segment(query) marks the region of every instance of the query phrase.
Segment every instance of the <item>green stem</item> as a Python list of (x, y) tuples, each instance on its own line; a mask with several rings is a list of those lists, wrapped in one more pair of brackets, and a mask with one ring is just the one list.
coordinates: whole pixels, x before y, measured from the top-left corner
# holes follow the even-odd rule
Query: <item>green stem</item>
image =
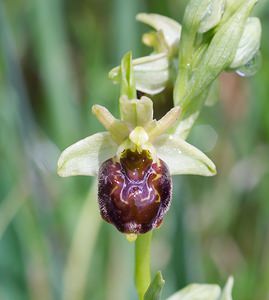
[(180, 47), (179, 52), (179, 58), (178, 73), (176, 81), (174, 88), (174, 104), (175, 106), (179, 105), (181, 100), (184, 96), (188, 88), (188, 84), (190, 73), (191, 75), (192, 67), (192, 58), (194, 50), (194, 46), (196, 35), (196, 28), (187, 29), (183, 27)]
[(152, 232), (148, 232), (148, 233), (141, 235), (139, 235), (136, 241), (135, 248), (135, 283), (137, 291), (139, 298), (139, 300), (143, 300), (144, 298), (145, 293), (147, 290), (149, 286), (151, 281), (150, 268), (150, 254), (151, 246)]

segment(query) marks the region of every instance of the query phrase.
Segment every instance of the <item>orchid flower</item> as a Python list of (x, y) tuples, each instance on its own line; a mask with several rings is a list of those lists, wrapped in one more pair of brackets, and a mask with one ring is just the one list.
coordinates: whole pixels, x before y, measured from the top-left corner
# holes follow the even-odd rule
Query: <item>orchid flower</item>
[[(137, 90), (150, 95), (158, 94), (164, 90), (172, 76), (173, 60), (177, 55), (181, 33), (181, 25), (173, 19), (157, 14), (151, 14), (141, 13), (137, 15), (136, 19), (154, 28), (156, 31), (145, 34), (142, 40), (148, 46), (153, 48), (153, 53), (147, 56), (136, 59), (133, 60), (134, 72)], [(109, 77), (115, 83), (120, 83), (121, 78), (120, 75), (120, 66), (110, 70)]]
[(131, 98), (126, 95), (135, 95), (135, 90), (131, 91), (134, 84), (131, 55), (127, 54), (123, 59), (122, 68), (123, 84), (122, 95), (119, 101), (121, 118), (117, 120), (104, 106), (94, 105), (91, 110), (107, 131), (94, 134), (81, 140), (64, 150), (58, 161), (58, 174), (64, 177), (77, 175), (98, 176), (98, 196), (101, 215), (106, 221), (115, 225), (119, 231), (128, 234), (137, 234), (144, 233), (159, 226), (170, 205), (172, 189), (171, 175), (184, 174), (190, 174), (208, 176), (216, 174), (216, 168), (209, 158), (199, 150), (182, 139), (170, 135), (169, 130), (176, 122), (180, 113), (179, 107), (174, 107), (169, 111), (158, 121), (153, 118), (153, 102), (148, 98), (144, 96), (140, 99)]

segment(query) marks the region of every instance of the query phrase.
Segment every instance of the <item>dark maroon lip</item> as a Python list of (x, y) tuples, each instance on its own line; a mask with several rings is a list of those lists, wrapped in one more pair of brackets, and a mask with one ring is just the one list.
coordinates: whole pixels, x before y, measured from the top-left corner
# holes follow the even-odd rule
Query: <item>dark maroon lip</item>
[(151, 157), (149, 151), (144, 150), (140, 153), (129, 150), (125, 150), (119, 162), (117, 162), (113, 159), (109, 159), (102, 164), (99, 171), (98, 199), (101, 215), (106, 221), (115, 225), (118, 230), (124, 233), (133, 233), (137, 234), (144, 233), (159, 226), (162, 222), (163, 218), (169, 207), (171, 199), (171, 193), (172, 187), (171, 178), (168, 168), (160, 158), (154, 163)]

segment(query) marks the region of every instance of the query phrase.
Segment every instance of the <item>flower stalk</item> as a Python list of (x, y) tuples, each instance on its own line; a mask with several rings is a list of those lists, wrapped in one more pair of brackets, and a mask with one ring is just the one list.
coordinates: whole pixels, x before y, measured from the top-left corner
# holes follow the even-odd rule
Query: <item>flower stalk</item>
[(139, 235), (135, 243), (135, 282), (136, 288), (139, 298), (139, 300), (144, 300), (144, 296), (150, 284), (151, 280), (150, 264), (151, 258), (150, 260), (151, 254), (151, 249), (152, 231), (142, 235)]

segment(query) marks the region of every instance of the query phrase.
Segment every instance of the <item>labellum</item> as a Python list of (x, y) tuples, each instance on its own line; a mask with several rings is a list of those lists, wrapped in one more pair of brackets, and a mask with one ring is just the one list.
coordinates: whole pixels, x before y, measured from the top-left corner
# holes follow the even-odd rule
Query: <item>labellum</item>
[(123, 151), (119, 160), (115, 158), (106, 160), (101, 166), (99, 172), (98, 200), (102, 217), (108, 222), (114, 224), (119, 231), (128, 234), (138, 234), (145, 233), (160, 226), (164, 216), (168, 209), (170, 204), (172, 187), (171, 178), (167, 165), (160, 158), (154, 163), (149, 150), (135, 151), (128, 149)]

